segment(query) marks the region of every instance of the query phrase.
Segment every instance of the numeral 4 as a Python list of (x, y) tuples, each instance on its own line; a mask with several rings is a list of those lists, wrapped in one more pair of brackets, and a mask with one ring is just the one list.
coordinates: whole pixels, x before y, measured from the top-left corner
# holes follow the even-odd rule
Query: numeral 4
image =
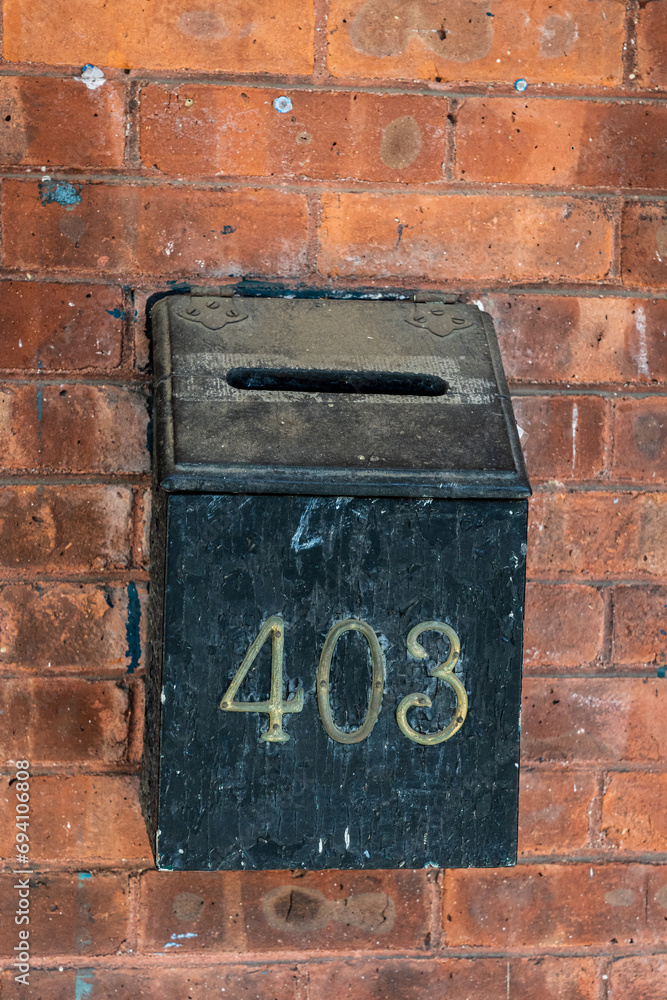
[[(283, 686), (284, 624), (281, 615), (274, 615), (264, 623), (255, 639), (250, 646), (241, 664), (220, 703), (220, 710), (227, 711), (265, 713), (269, 714), (269, 729), (260, 736), (261, 741), (284, 743), (289, 740), (289, 734), (282, 729), (282, 718), (284, 713), (298, 713), (302, 711), (304, 702), (304, 690), (300, 686), (294, 696), (284, 701), (282, 697)], [(268, 701), (254, 702), (235, 701), (237, 692), (265, 642), (271, 636), (272, 649), (270, 697)]]

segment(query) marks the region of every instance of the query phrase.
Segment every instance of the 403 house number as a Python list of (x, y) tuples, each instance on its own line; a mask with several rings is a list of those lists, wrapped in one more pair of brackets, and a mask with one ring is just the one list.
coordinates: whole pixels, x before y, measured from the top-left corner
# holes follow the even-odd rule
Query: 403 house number
[[(368, 737), (377, 721), (380, 712), (385, 682), (385, 661), (377, 635), (368, 623), (360, 619), (345, 619), (335, 624), (326, 636), (319, 662), (316, 685), (319, 713), (324, 729), (334, 741), (344, 744), (359, 743)], [(269, 717), (269, 729), (259, 737), (264, 742), (286, 743), (290, 737), (282, 727), (283, 715), (302, 712), (304, 704), (303, 688), (299, 687), (293, 697), (283, 700), (284, 621), (280, 615), (274, 615), (263, 624), (221, 700), (220, 710), (234, 712), (266, 713)], [(372, 666), (371, 690), (368, 708), (362, 725), (351, 733), (338, 728), (333, 719), (330, 701), (330, 671), (337, 640), (346, 631), (359, 631), (368, 642)], [(434, 620), (419, 623), (410, 630), (406, 642), (408, 652), (415, 658), (426, 659), (428, 654), (418, 641), (423, 632), (434, 631), (446, 636), (450, 643), (450, 651), (446, 661), (429, 670), (429, 675), (443, 680), (456, 693), (457, 703), (452, 720), (444, 729), (433, 733), (419, 733), (407, 722), (407, 712), (412, 708), (429, 708), (433, 704), (426, 693), (412, 693), (405, 696), (398, 705), (396, 715), (398, 727), (407, 738), (418, 744), (432, 746), (450, 739), (463, 725), (468, 711), (468, 700), (464, 686), (453, 672), (460, 655), (460, 640), (455, 630), (443, 622)], [(245, 702), (236, 700), (237, 692), (262, 647), (270, 636), (272, 650), (270, 696), (267, 701)]]

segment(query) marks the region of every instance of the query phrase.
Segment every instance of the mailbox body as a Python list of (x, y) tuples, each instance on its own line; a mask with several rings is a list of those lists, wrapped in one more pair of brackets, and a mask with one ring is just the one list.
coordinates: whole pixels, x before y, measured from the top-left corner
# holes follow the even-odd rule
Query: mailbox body
[[(153, 315), (156, 374), (156, 481), (152, 543), (151, 630), (143, 800), (158, 867), (180, 869), (395, 868), (508, 865), (516, 861), (519, 725), (527, 496), (529, 492), (491, 321), (473, 307), (432, 303), (179, 297), (162, 300)], [(223, 709), (234, 701), (225, 693), (263, 625), (280, 615), (281, 700), (296, 699), (281, 721), (287, 742), (268, 742), (269, 712)], [(441, 733), (462, 708), (452, 684), (429, 674), (453, 649), (451, 637), (429, 627), (418, 636), (427, 658), (418, 658), (406, 645), (412, 629), (436, 623), (453, 629), (461, 644), (454, 671), (468, 698), (464, 721), (454, 736), (434, 745), (422, 745), (400, 728), (397, 711), (406, 695), (427, 694), (432, 705), (409, 710), (407, 733)], [(367, 737), (348, 745), (331, 736), (323, 723), (320, 698), (326, 696), (338, 732), (358, 733), (373, 704), (372, 639), (343, 625), (323, 684), (320, 661), (331, 630), (350, 622), (367, 624), (383, 659), (381, 704)], [(260, 647), (235, 696), (244, 705), (266, 700), (272, 675), (273, 632)]]

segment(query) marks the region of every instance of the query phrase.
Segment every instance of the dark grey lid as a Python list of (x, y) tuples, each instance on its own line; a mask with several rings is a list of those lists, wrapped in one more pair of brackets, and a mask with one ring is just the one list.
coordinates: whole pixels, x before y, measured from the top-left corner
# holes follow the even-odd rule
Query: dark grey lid
[(155, 370), (155, 410), (157, 473), (160, 486), (169, 492), (272, 493), (377, 496), (516, 498), (529, 496), (530, 490), (491, 318), (474, 306), (431, 302), (180, 295), (163, 298), (152, 309)]

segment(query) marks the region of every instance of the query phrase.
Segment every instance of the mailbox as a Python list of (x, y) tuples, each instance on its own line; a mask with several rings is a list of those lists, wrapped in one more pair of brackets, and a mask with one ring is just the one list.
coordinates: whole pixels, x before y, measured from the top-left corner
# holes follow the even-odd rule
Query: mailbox
[(439, 298), (423, 301), (244, 296), (218, 293), (167, 296), (152, 308), (155, 373), (155, 472), (146, 739), (141, 794), (158, 867), (166, 869), (291, 869), (498, 866), (516, 862), (521, 671), (528, 483), (491, 317), (475, 307)]

